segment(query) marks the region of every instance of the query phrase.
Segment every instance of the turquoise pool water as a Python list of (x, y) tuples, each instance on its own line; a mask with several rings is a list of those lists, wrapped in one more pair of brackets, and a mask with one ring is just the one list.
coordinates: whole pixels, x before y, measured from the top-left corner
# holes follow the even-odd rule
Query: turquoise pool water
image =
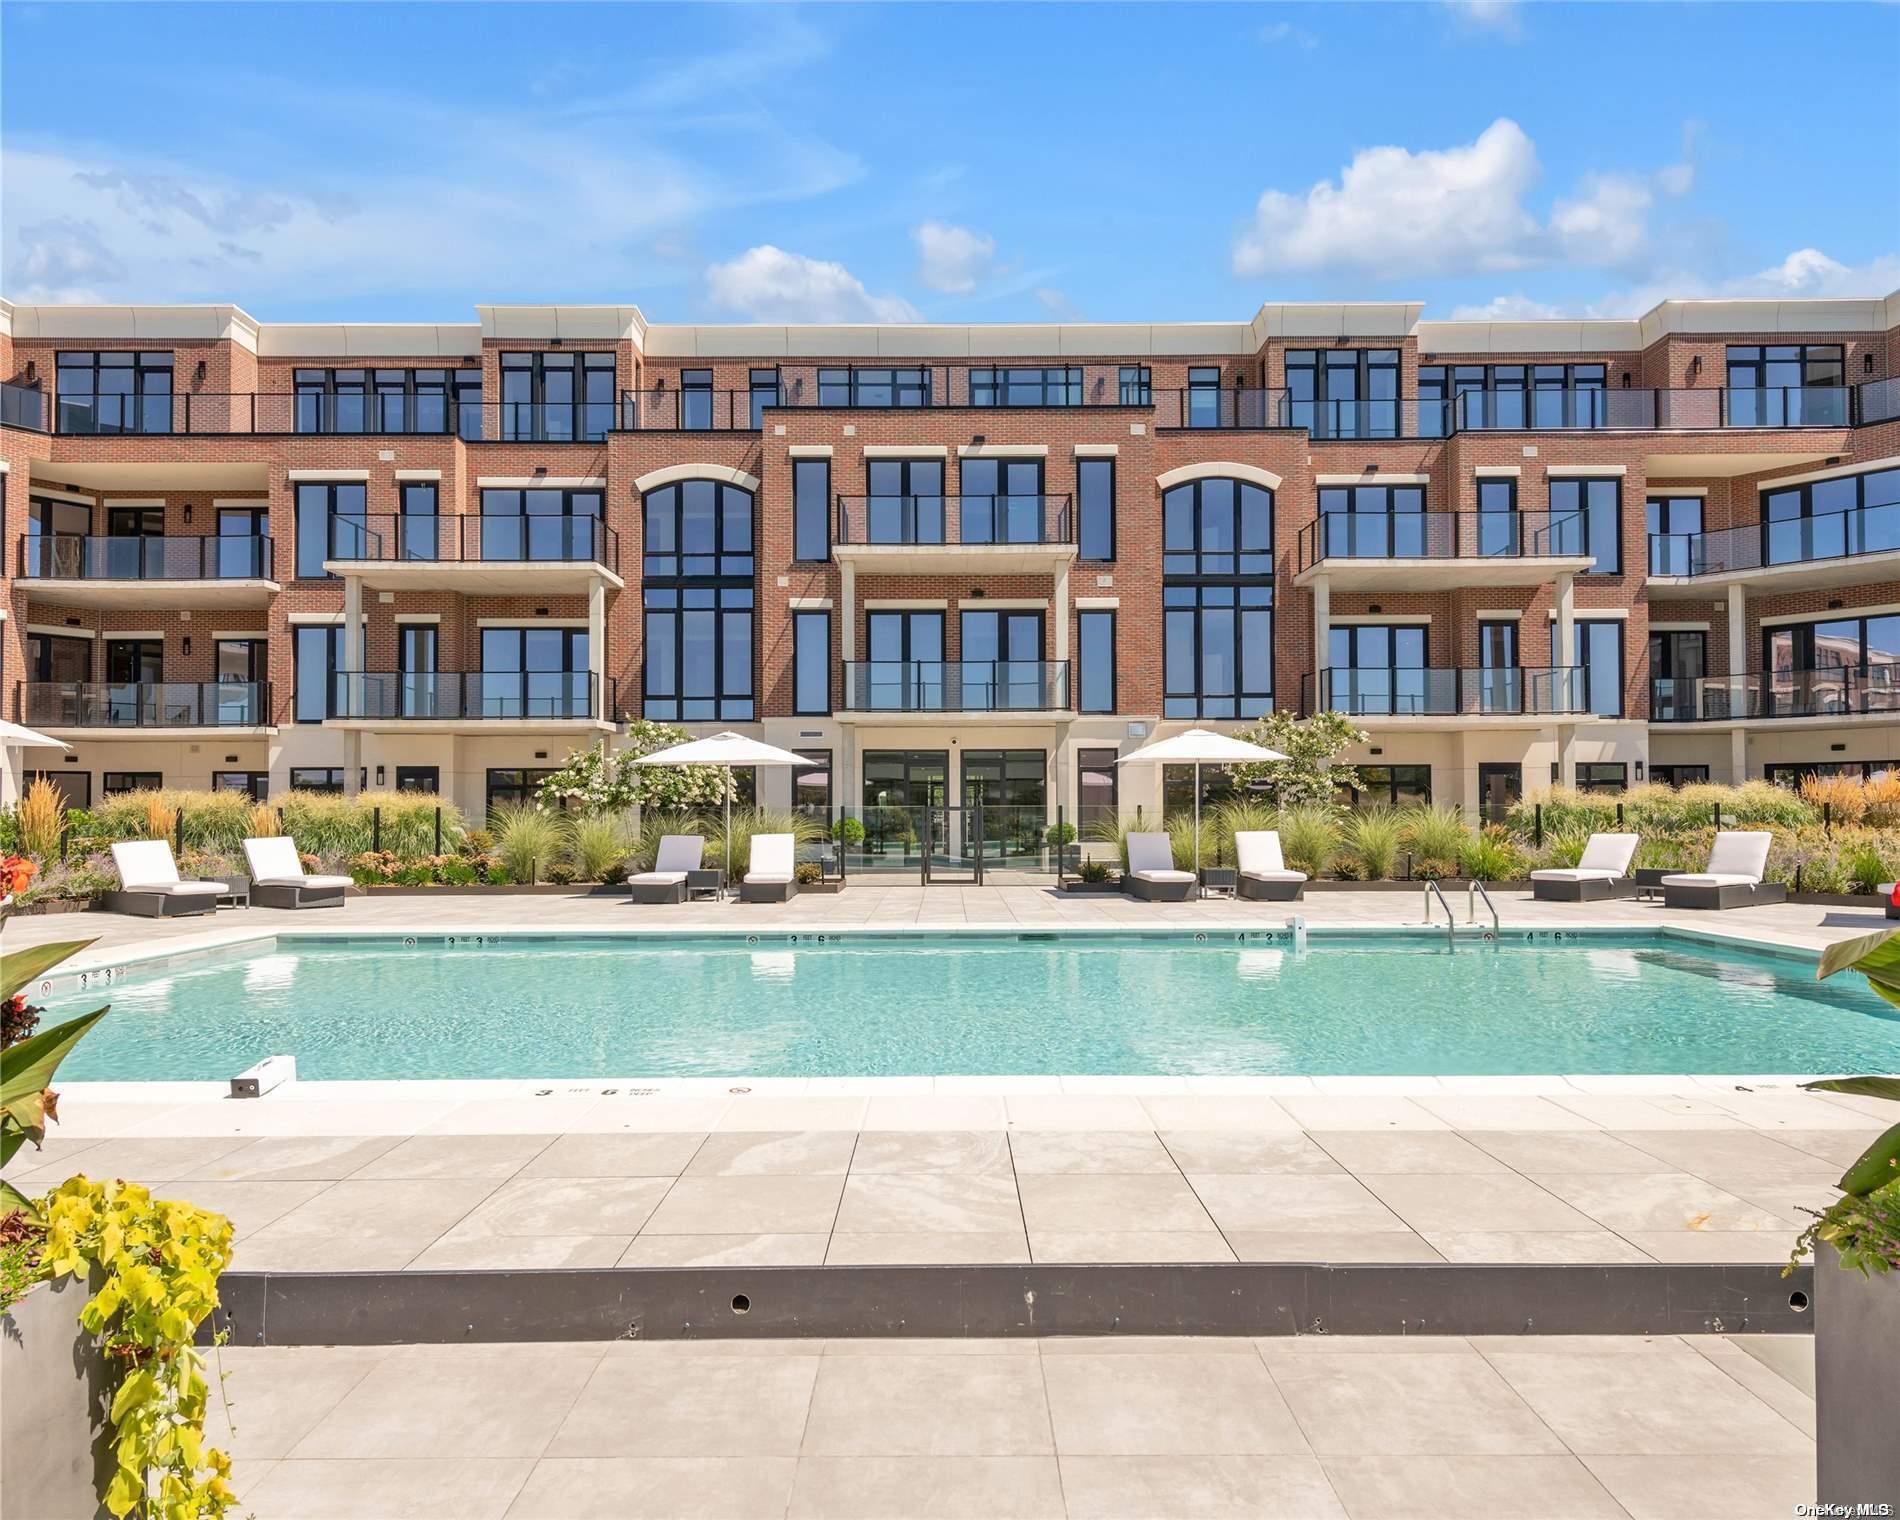
[(109, 997), (113, 1009), (61, 1070), (70, 1079), (225, 1079), (268, 1053), (292, 1053), (304, 1079), (741, 1075), (1033, 1074), (1382, 1074), (1886, 1072), (1900, 1068), (1900, 1015), (1848, 977), (1817, 985), (1810, 964), (1645, 934), (1497, 946), (1395, 937), (1323, 939), (1297, 954), (1279, 939), (1013, 936), (991, 938), (800, 936), (799, 943), (708, 938), (643, 944), (603, 939), (324, 940), (283, 937), (266, 953), (189, 960), (124, 976), (94, 995), (62, 991), (48, 1006), (71, 1013)]

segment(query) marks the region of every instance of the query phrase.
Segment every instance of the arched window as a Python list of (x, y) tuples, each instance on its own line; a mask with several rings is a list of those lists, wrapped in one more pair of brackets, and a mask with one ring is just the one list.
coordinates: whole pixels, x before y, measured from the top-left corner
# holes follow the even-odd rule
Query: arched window
[(754, 555), (755, 497), (751, 490), (728, 482), (696, 478), (671, 481), (646, 492), (643, 498), (643, 716), (663, 721), (750, 720), (756, 716)]
[(1273, 491), (1255, 481), (1225, 476), (1206, 476), (1178, 482), (1163, 491), (1164, 717), (1249, 719), (1270, 711), (1273, 705)]

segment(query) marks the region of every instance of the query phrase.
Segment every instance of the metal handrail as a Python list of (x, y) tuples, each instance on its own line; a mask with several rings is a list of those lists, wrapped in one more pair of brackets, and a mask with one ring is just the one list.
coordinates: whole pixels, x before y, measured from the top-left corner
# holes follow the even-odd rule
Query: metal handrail
[(1468, 884), (1467, 897), (1467, 923), (1476, 923), (1476, 899), (1481, 896), (1493, 920), (1494, 934), (1501, 934), (1501, 922), (1498, 912), (1483, 883), (1474, 876)]
[(1425, 881), (1423, 902), (1425, 918), (1424, 925), (1428, 927), (1432, 924), (1431, 906), (1434, 895), (1446, 913), (1448, 934), (1448, 947), (1455, 949), (1456, 927), (1456, 918), (1437, 881), (1429, 878)]

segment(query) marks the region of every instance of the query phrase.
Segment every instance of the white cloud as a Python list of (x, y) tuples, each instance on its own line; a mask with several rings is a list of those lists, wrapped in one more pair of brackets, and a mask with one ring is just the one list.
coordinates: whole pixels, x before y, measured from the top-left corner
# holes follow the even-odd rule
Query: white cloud
[(1064, 292), (1054, 287), (1043, 286), (1035, 289), (1034, 297), (1053, 320), (1064, 322), (1073, 322), (1082, 320), (1081, 312)]
[(728, 262), (711, 264), (706, 271), (707, 291), (713, 304), (760, 321), (814, 323), (894, 323), (920, 320), (918, 312), (899, 296), (875, 296), (841, 264), (807, 257), (767, 244), (754, 247)]
[(1309, 51), (1318, 45), (1318, 37), (1310, 31), (1286, 21), (1265, 24), (1258, 30), (1259, 41), (1268, 46), (1293, 45)]
[(1494, 321), (1514, 321), (1558, 319), (1570, 314), (1556, 305), (1531, 299), (1520, 292), (1498, 296), (1483, 305), (1466, 305), (1455, 308), (1451, 314), (1451, 320)]
[(1385, 145), (1358, 151), (1336, 180), (1321, 181), (1301, 196), (1270, 188), (1261, 195), (1251, 222), (1235, 240), (1232, 267), (1240, 275), (1333, 269), (1388, 275), (1514, 271), (1555, 265), (1632, 269), (1645, 262), (1651, 246), (1650, 219), (1659, 195), (1680, 196), (1693, 186), (1693, 166), (1685, 160), (1649, 176), (1605, 172), (1588, 175), (1541, 218), (1528, 202), (1540, 174), (1535, 143), (1513, 120), (1499, 117), (1468, 145), (1420, 150)]
[(961, 294), (970, 292), (988, 272), (995, 254), (995, 238), (955, 225), (932, 219), (920, 224), (913, 233), (920, 255), (919, 279), (928, 288), (946, 293)]
[(1444, 0), (1448, 7), (1463, 23), (1472, 28), (1514, 40), (1522, 35), (1521, 10), (1517, 0)]
[(1740, 283), (1747, 289), (1738, 293), (1800, 297), (1861, 297), (1884, 295), (1900, 287), (1900, 256), (1890, 255), (1875, 258), (1860, 266), (1847, 266), (1811, 246), (1791, 252), (1781, 263), (1759, 272)]
[(1566, 303), (1543, 302), (1518, 292), (1496, 296), (1485, 304), (1460, 306), (1451, 313), (1454, 320), (1522, 320), (1556, 318), (1629, 318), (1641, 315), (1663, 300), (1707, 298), (1873, 298), (1900, 287), (1900, 255), (1883, 255), (1851, 267), (1812, 247), (1793, 251), (1778, 264), (1746, 276), (1712, 282), (1693, 272), (1659, 276), (1631, 287), (1606, 292), (1598, 298)]

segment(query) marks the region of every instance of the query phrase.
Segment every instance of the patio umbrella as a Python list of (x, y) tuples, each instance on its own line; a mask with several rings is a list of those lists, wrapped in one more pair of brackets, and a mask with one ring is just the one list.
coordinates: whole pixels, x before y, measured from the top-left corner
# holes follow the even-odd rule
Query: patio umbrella
[(679, 766), (708, 765), (723, 767), (727, 773), (724, 808), (725, 875), (730, 883), (730, 830), (731, 772), (734, 768), (773, 765), (798, 766), (810, 763), (804, 756), (728, 731), (703, 739), (690, 741), (634, 759), (633, 764)]
[(70, 749), (70, 744), (6, 720), (0, 720), (0, 748), (46, 747), (63, 749)]
[(1201, 841), (1200, 828), (1201, 768), (1204, 763), (1218, 765), (1283, 761), (1291, 758), (1280, 752), (1234, 737), (1199, 728), (1195, 728), (1119, 757), (1115, 763), (1193, 764), (1194, 772), (1195, 869), (1197, 887), (1199, 882)]

